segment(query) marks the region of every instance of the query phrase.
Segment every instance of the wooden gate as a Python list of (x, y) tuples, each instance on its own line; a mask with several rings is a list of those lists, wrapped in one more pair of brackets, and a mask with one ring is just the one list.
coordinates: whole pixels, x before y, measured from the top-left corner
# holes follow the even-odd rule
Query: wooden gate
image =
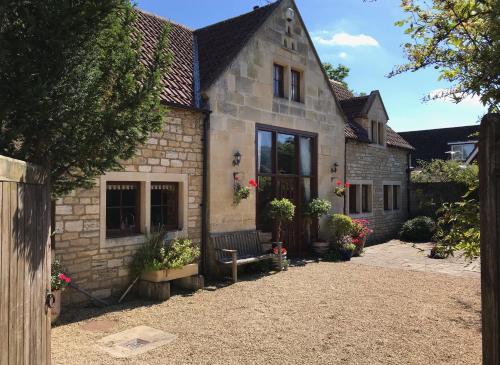
[(46, 302), (46, 296), (50, 289), (50, 268), (51, 258), (49, 230), (50, 224), (50, 203), (45, 176), (41, 170), (23, 162), (0, 156), (0, 337), (0, 365), (35, 364), (50, 364), (50, 316)]
[(481, 274), (482, 308), (483, 356), (483, 365), (500, 365), (500, 114), (491, 114), (484, 117), (481, 124), (479, 151), (480, 175), (480, 203), (481, 225)]

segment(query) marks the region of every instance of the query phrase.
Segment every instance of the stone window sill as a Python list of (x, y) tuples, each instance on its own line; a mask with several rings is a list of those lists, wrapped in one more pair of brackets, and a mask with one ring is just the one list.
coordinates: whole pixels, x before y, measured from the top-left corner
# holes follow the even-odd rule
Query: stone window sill
[[(124, 246), (141, 245), (145, 243), (147, 238), (146, 234), (141, 234), (137, 235), (115, 238), (109, 238), (105, 239), (101, 247), (105, 248), (120, 247)], [(183, 230), (178, 230), (172, 231), (167, 232), (167, 240), (171, 240), (178, 237), (180, 238), (187, 237), (187, 232)]]
[(368, 218), (373, 217), (373, 212), (367, 212), (363, 213), (349, 213), (349, 215), (350, 217), (355, 219)]

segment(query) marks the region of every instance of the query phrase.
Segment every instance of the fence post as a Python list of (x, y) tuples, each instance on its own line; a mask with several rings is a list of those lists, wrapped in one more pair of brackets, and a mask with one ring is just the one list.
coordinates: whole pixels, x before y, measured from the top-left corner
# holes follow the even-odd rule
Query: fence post
[(488, 114), (482, 119), (480, 131), (479, 156), (481, 235), (481, 279), (482, 301), (483, 365), (500, 365), (500, 239), (500, 114)]

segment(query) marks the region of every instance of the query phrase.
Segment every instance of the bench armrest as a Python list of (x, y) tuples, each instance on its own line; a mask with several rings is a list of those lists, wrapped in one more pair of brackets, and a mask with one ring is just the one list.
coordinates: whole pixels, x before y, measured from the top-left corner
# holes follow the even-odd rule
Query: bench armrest
[(221, 251), (227, 253), (232, 253), (230, 254), (237, 253), (237, 250), (224, 249), (220, 249), (218, 248), (215, 250)]

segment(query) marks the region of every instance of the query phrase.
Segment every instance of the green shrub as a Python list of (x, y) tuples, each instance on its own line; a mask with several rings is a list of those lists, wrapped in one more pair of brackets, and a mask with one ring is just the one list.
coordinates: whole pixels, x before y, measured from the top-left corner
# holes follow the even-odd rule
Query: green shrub
[(270, 203), (269, 207), (269, 211), (270, 217), (278, 224), (277, 231), (278, 231), (277, 240), (280, 241), (281, 237), (281, 232), (282, 224), (292, 220), (294, 216), (295, 212), (295, 206), (289, 199), (284, 198), (282, 199), (275, 199)]
[(140, 247), (134, 256), (131, 266), (132, 275), (139, 276), (142, 272), (181, 268), (196, 261), (200, 255), (200, 251), (198, 247), (193, 246), (191, 241), (188, 239), (177, 238), (166, 244), (165, 239), (166, 231), (160, 230), (149, 235), (144, 245)]
[(345, 236), (348, 236), (352, 234), (355, 227), (353, 220), (348, 216), (341, 214), (333, 214), (328, 220), (327, 224), (333, 240), (336, 241)]
[(430, 218), (425, 216), (420, 216), (407, 221), (403, 225), (399, 233), (400, 238), (405, 241), (412, 242), (426, 242), (431, 241), (436, 230), (436, 225), (434, 221)]
[(307, 211), (311, 215), (319, 218), (325, 215), (330, 211), (331, 207), (331, 203), (328, 201), (323, 199), (317, 198), (315, 198), (309, 203)]

